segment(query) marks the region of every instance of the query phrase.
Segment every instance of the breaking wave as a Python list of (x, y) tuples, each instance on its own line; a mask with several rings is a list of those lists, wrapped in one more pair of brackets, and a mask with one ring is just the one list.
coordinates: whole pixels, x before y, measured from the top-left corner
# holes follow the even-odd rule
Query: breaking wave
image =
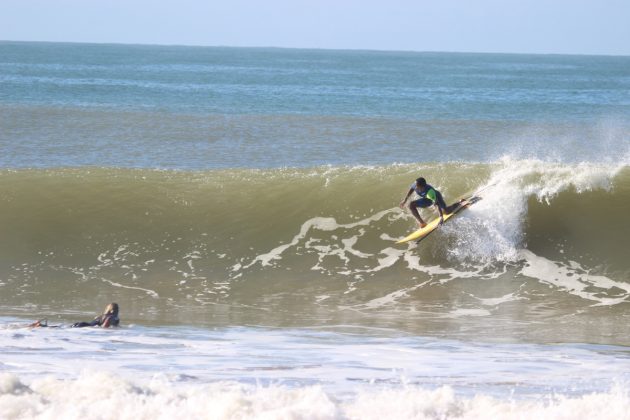
[[(100, 168), (33, 170), (3, 170), (0, 174), (0, 218), (2, 222), (0, 285), (19, 303), (21, 299), (51, 298), (82, 300), (87, 296), (111, 295), (114, 289), (123, 301), (126, 293), (148, 299), (188, 300), (202, 305), (224, 303), (249, 305), (262, 295), (301, 294), (318, 303), (331, 301), (331, 296), (343, 296), (336, 302), (343, 307), (379, 307), (414, 299), (414, 290), (463, 279), (499, 279), (507, 276), (531, 281), (527, 294), (540, 285), (603, 306), (629, 301), (630, 285), (627, 281), (630, 226), (624, 222), (630, 203), (630, 172), (626, 165), (568, 164), (506, 158), (492, 164), (460, 163), (371, 167), (320, 167), (308, 169), (224, 170), (194, 172)], [(419, 245), (395, 245), (395, 241), (414, 228), (413, 218), (397, 206), (411, 181), (421, 174), (442, 191), (448, 203), (476, 191), (484, 198)], [(505, 292), (508, 301), (524, 298), (522, 283)], [(357, 300), (355, 290), (364, 294)]]

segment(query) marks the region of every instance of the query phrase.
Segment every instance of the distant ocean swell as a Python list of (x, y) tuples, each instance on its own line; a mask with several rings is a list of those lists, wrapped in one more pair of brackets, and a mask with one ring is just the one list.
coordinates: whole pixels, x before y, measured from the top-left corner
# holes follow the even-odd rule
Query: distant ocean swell
[(568, 163), (608, 163), (627, 162), (630, 157), (628, 137), (629, 129), (625, 118), (613, 115), (587, 122), (571, 121), (532, 121), (520, 118), (505, 120), (495, 115), (487, 115), (480, 119), (467, 119), (457, 115), (420, 117), (416, 115), (403, 117), (293, 114), (242, 114), (174, 112), (142, 109), (129, 109), (116, 105), (100, 107), (4, 105), (0, 104), (0, 143), (6, 146), (0, 157), (0, 168), (48, 168), (88, 166), (194, 170), (245, 168), (310, 167), (330, 164), (335, 166), (368, 164), (386, 166), (392, 163), (445, 162), (450, 161), (491, 163), (506, 155), (521, 159), (552, 159)]
[[(505, 159), (494, 164), (460, 163), (371, 167), (323, 167), (308, 169), (222, 170), (193, 172), (95, 168), (35, 170), (3, 170), (0, 174), (0, 216), (3, 220), (0, 281), (18, 300), (49, 289), (70, 288), (77, 298), (99, 292), (104, 283), (118, 291), (153, 298), (195, 297), (199, 302), (228, 302), (246, 289), (255, 294), (258, 287), (301, 287), (305, 284), (336, 284), (328, 291), (370, 287), (370, 278), (408, 286), (408, 278), (418, 278), (417, 283), (438, 278), (495, 278), (509, 271), (598, 304), (625, 303), (630, 296), (627, 251), (630, 247), (625, 214), (630, 203), (630, 172), (625, 165), (563, 164)], [(413, 218), (396, 207), (412, 180), (421, 174), (442, 191), (449, 202), (479, 189), (484, 199), (419, 245), (394, 245), (394, 241), (414, 229)]]

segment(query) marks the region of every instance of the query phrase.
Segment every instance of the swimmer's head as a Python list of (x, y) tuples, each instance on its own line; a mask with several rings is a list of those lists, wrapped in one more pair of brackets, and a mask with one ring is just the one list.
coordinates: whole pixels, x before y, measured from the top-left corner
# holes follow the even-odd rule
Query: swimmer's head
[(103, 313), (106, 315), (111, 315), (118, 316), (119, 311), (119, 307), (117, 303), (110, 303), (105, 309)]

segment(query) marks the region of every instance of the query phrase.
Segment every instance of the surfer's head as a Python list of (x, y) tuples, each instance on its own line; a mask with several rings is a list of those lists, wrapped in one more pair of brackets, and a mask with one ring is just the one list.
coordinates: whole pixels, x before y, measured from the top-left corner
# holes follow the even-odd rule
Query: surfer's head
[(119, 311), (119, 307), (117, 303), (110, 303), (105, 309), (103, 313), (105, 315), (109, 315), (118, 316)]
[(427, 183), (425, 179), (426, 178), (420, 177), (416, 179), (416, 186), (420, 188), (426, 187)]

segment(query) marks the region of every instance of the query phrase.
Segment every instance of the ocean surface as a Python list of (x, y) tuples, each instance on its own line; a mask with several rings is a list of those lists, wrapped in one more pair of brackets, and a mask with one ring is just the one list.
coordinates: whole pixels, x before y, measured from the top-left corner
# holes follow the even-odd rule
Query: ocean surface
[[(364, 419), (573, 418), (630, 419), (630, 57), (389, 52), (0, 42), (0, 418), (139, 419), (171, 418)], [(419, 244), (394, 244), (416, 227), (413, 218), (397, 205), (419, 175), (441, 191), (449, 203), (476, 192), (483, 199)], [(120, 329), (70, 329), (71, 323), (93, 319), (111, 301), (121, 305)], [(58, 328), (27, 328), (39, 318)]]

